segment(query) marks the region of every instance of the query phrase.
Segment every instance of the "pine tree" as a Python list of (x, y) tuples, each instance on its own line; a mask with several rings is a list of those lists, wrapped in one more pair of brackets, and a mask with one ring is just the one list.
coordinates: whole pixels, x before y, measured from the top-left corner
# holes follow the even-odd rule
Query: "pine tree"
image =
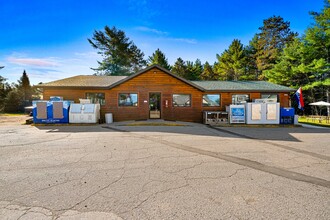
[(259, 72), (256, 60), (257, 47), (257, 36), (255, 35), (251, 41), (250, 40), (249, 45), (245, 46), (245, 54), (246, 58), (245, 71), (245, 75), (248, 75), (249, 80), (256, 80), (259, 78), (260, 72)]
[(207, 62), (206, 61), (203, 67), (203, 71), (200, 77), (201, 80), (218, 80), (218, 76), (213, 70), (212, 66)]
[(245, 53), (243, 45), (238, 39), (234, 39), (229, 48), (224, 51), (221, 55), (221, 56), (217, 54), (218, 63), (217, 63), (215, 67), (217, 71), (217, 72), (220, 76), (220, 79), (225, 80), (239, 80), (241, 76), (245, 73), (245, 69), (246, 59)]
[(185, 78), (187, 77), (186, 72), (187, 74), (187, 69), (185, 61), (183, 61), (183, 59), (179, 57), (176, 61), (173, 67), (172, 68), (172, 73), (173, 73), (181, 77)]
[(168, 60), (163, 52), (158, 48), (152, 55), (151, 57), (150, 55), (147, 62), (149, 67), (150, 66), (156, 64), (168, 70), (171, 70), (171, 66), (168, 64)]
[[(269, 81), (295, 88), (302, 86), (304, 91), (304, 96), (305, 102), (314, 102), (320, 100), (329, 100), (330, 80), (329, 74), (330, 72), (330, 34), (329, 30), (330, 24), (330, 5), (329, 1), (325, 1), (325, 6), (321, 13), (313, 12), (311, 14), (314, 19), (314, 23), (306, 30), (304, 35), (300, 38), (295, 38), (293, 42), (289, 44), (287, 44), (277, 62), (271, 69), (264, 71)], [(305, 113), (313, 114), (311, 107), (307, 105), (305, 109)]]
[(203, 72), (203, 66), (200, 60), (198, 59), (196, 59), (196, 60), (193, 67), (193, 74), (194, 72), (193, 76), (194, 76), (193, 80), (199, 80), (201, 79), (201, 75)]
[(262, 71), (271, 69), (276, 62), (286, 44), (288, 44), (292, 42), (297, 34), (290, 30), (290, 22), (284, 21), (283, 17), (277, 16), (273, 16), (263, 21), (263, 26), (258, 29), (262, 32), (256, 34), (256, 61), (258, 69), (261, 74), (259, 76), (260, 79), (264, 79), (265, 77)]
[(119, 30), (115, 27), (110, 28), (105, 25), (104, 32), (100, 31), (95, 31), (92, 39), (87, 39), (94, 49), (98, 49), (98, 54), (102, 55), (103, 59), (102, 62), (98, 61), (99, 67), (97, 68), (92, 68), (97, 74), (104, 75), (129, 75), (139, 70), (146, 65), (146, 61), (144, 59), (144, 54), (133, 42), (129, 40), (124, 31)]
[(31, 101), (32, 99), (32, 88), (30, 84), (29, 78), (25, 70), (24, 70), (22, 75), (20, 79), (19, 81), (18, 79), (18, 89), (21, 91), (23, 96), (23, 100), (27, 101)]

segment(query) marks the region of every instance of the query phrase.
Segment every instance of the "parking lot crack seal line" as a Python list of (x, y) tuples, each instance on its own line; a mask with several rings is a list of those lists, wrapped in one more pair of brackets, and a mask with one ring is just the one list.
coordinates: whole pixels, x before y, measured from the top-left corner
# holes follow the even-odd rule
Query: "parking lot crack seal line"
[(321, 159), (325, 160), (330, 161), (330, 157), (325, 155), (318, 154), (316, 153), (303, 150), (291, 147), (290, 147), (276, 143), (274, 143), (256, 138), (246, 135), (237, 133), (232, 131), (230, 131), (216, 127), (210, 126), (208, 126), (209, 128), (217, 130), (221, 132), (227, 133), (233, 135), (244, 138), (253, 140), (267, 144), (271, 145), (288, 150), (303, 154)]
[(226, 155), (219, 153), (212, 152), (203, 150), (182, 145), (178, 145), (170, 142), (166, 143), (168, 141), (162, 141), (163, 144), (171, 145), (173, 147), (184, 150), (192, 152), (195, 152), (224, 160), (237, 164), (251, 168), (257, 170), (262, 171), (293, 180), (306, 182), (325, 187), (330, 188), (330, 181), (329, 181), (319, 178), (309, 176), (295, 172), (286, 170), (281, 168), (270, 166), (254, 161), (242, 158)]
[[(227, 155), (220, 153), (209, 151), (174, 143), (169, 141), (156, 139), (152, 137), (138, 134), (132, 132), (132, 136), (159, 143), (175, 148), (191, 152), (209, 156), (227, 161), (250, 168), (268, 173), (289, 179), (308, 183), (325, 187), (330, 189), (330, 181), (325, 180), (320, 178), (310, 176), (280, 168), (267, 165), (254, 161), (243, 158), (236, 157)], [(116, 129), (122, 132), (129, 132), (129, 131), (121, 129)]]

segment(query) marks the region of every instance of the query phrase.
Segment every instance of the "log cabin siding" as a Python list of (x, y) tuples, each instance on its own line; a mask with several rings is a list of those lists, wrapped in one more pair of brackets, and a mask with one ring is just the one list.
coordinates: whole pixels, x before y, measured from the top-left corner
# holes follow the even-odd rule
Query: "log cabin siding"
[[(52, 96), (61, 96), (66, 100), (72, 100), (78, 103), (80, 98), (86, 98), (86, 93), (105, 93), (105, 105), (101, 105), (101, 117), (103, 121), (105, 113), (112, 113), (114, 121), (137, 120), (144, 120), (149, 119), (149, 93), (154, 92), (161, 93), (161, 119), (168, 120), (186, 121), (197, 122), (202, 122), (202, 111), (226, 111), (226, 106), (232, 104), (232, 95), (239, 94), (247, 94), (250, 96), (250, 100), (261, 98), (261, 93), (253, 91), (249, 92), (236, 92), (210, 91), (203, 91), (185, 82), (166, 73), (158, 68), (152, 68), (142, 74), (140, 74), (112, 88), (106, 89), (94, 89), (74, 88), (70, 89), (60, 88), (43, 88), (43, 97), (46, 101)], [(118, 101), (118, 97), (120, 93), (138, 93), (138, 106), (119, 106)], [(173, 94), (187, 94), (191, 95), (191, 106), (187, 107), (175, 107), (172, 103)], [(205, 94), (220, 94), (220, 107), (202, 107), (202, 96)], [(279, 100), (281, 107), (289, 107), (289, 92), (279, 92)]]
[[(165, 120), (175, 120), (188, 121), (201, 122), (202, 113), (201, 104), (202, 98), (201, 91), (184, 82), (165, 73), (158, 69), (154, 68), (111, 89), (110, 95), (110, 99), (117, 100), (116, 104), (111, 103), (108, 105), (106, 111), (113, 113), (114, 119), (116, 121), (131, 120), (141, 120), (149, 118), (149, 93), (154, 92), (161, 93), (161, 118)], [(118, 96), (121, 93), (138, 93), (138, 106), (134, 107), (118, 106)], [(191, 107), (174, 107), (172, 104), (172, 94), (187, 94), (191, 95)], [(166, 100), (168, 104), (166, 107)]]

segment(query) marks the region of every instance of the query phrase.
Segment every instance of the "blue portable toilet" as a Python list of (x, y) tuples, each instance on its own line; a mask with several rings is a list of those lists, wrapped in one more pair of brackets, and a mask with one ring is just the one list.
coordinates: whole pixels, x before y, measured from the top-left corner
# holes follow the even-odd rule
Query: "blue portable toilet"
[(33, 101), (33, 122), (36, 124), (48, 124), (65, 123), (69, 123), (69, 108), (72, 101), (58, 100), (56, 98), (56, 101), (50, 100), (45, 100)]

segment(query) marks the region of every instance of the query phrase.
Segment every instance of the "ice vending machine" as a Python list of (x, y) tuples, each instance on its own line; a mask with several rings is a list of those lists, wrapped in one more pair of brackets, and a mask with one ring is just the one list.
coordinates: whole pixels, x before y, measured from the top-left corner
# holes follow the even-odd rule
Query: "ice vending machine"
[(279, 124), (280, 110), (279, 112), (280, 104), (278, 103), (247, 103), (246, 110), (246, 123), (249, 124)]
[(230, 105), (229, 108), (229, 113), (230, 123), (245, 123), (245, 105)]

